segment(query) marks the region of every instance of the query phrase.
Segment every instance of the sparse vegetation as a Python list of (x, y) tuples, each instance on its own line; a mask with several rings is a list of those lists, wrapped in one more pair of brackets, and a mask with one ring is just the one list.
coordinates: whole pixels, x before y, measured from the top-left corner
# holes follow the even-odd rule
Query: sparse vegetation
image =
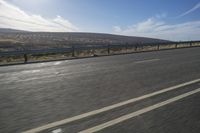
[(2, 33), (0, 28), (0, 51), (6, 51), (28, 49), (28, 50), (39, 49), (63, 48), (67, 48), (73, 46), (80, 46), (111, 45), (115, 45), (136, 44), (151, 43), (155, 43), (166, 42), (166, 40), (154, 39), (150, 38), (138, 37), (134, 37), (115, 35), (107, 34), (87, 33), (60, 33), (40, 32), (25, 32), (21, 31), (9, 32), (9, 30), (7, 30), (3, 32)]
[[(102, 48), (86, 50), (77, 50), (75, 49), (74, 53), (70, 52), (62, 53), (48, 53), (41, 54), (27, 55), (28, 61), (32, 62), (37, 61), (55, 60), (62, 59), (81, 57), (99, 56), (103, 55), (114, 54), (128, 53), (146, 51), (159, 50), (176, 48), (180, 48), (194, 46), (200, 46), (200, 42), (194, 43), (182, 43), (178, 45), (172, 42), (168, 45), (161, 45), (157, 46), (158, 43), (162, 44), (163, 43), (170, 42), (168, 41), (148, 38), (136, 37), (132, 37), (113, 35), (107, 34), (85, 33), (51, 33), (21, 32), (18, 31), (14, 32), (6, 32), (0, 33), (0, 52), (11, 51), (36, 50), (62, 48), (80, 47), (101, 46), (106, 46)], [(24, 62), (24, 56), (10, 56), (8, 57), (0, 57), (0, 64), (13, 63), (20, 62)], [(143, 45), (148, 43), (152, 45)]]

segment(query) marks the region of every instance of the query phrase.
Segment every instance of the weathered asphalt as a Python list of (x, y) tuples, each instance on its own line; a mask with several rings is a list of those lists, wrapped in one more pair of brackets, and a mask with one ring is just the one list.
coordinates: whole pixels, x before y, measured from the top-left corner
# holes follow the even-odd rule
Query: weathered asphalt
[[(163, 89), (172, 86), (200, 78), (200, 48), (189, 48), (182, 49), (142, 53), (83, 59), (31, 64), (24, 65), (8, 66), (0, 67), (0, 132), (5, 133), (16, 133), (28, 130), (67, 118), (81, 114), (137, 97)], [(105, 133), (122, 133), (142, 132), (147, 133), (156, 132), (173, 133), (196, 133), (200, 131), (200, 94), (198, 93), (178, 101), (115, 125), (99, 131)], [(100, 124), (146, 107), (198, 88), (200, 88), (200, 83), (197, 83), (150, 98), (149, 98), (90, 117), (59, 126), (51, 129), (45, 130), (42, 132), (52, 132), (54, 129), (61, 128), (63, 132), (71, 133), (80, 131)]]

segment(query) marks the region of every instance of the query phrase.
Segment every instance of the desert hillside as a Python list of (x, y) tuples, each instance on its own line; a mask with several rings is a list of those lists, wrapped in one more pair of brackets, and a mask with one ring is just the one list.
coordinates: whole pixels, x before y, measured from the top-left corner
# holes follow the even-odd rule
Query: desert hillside
[(57, 48), (64, 48), (74, 46), (81, 46), (102, 45), (107, 45), (128, 44), (136, 44), (149, 43), (153, 43), (166, 42), (166, 40), (154, 39), (153, 38), (137, 37), (125, 36), (108, 34), (94, 33), (69, 33), (71, 32), (66, 33), (62, 33), (42, 32), (29, 32), (10, 29), (0, 29), (0, 49), (10, 49), (14, 50), (29, 49), (36, 49)]

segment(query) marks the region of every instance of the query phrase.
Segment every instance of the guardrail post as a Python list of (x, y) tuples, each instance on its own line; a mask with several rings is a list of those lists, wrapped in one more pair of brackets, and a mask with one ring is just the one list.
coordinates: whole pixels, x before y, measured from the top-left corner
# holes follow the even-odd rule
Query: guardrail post
[(127, 42), (125, 46), (126, 50), (126, 54), (128, 51), (128, 44)]
[(135, 48), (135, 50), (136, 52), (138, 47), (136, 43)]
[(24, 54), (24, 63), (27, 63), (28, 61), (28, 59), (27, 54)]
[(75, 57), (75, 48), (76, 47), (72, 46), (72, 57)]
[(160, 50), (160, 45), (158, 43), (157, 48), (157, 50)]
[(190, 47), (192, 47), (192, 42), (190, 42)]
[(108, 56), (110, 53), (110, 45), (107, 45)]
[(178, 46), (177, 42), (175, 45), (175, 48), (179, 47)]

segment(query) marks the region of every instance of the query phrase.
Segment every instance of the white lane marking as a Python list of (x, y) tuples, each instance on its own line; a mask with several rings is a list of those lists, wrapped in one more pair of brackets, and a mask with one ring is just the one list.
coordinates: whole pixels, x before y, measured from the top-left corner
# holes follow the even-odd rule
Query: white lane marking
[(107, 122), (101, 124), (96, 126), (79, 132), (80, 133), (92, 133), (97, 132), (111, 126), (113, 126), (117, 124), (125, 121), (135, 117), (151, 111), (159, 108), (169, 104), (177, 101), (192, 95), (196, 93), (199, 93), (200, 92), (200, 88), (197, 89), (189, 92), (188, 92), (178, 96), (172, 98), (167, 100), (153, 105), (142, 109), (131, 113), (129, 114), (124, 115), (120, 117)]
[(37, 69), (35, 70), (31, 70), (21, 71), (21, 74), (25, 74), (34, 73), (38, 73), (42, 71), (41, 69)]
[(148, 60), (136, 61), (135, 63), (137, 64), (150, 62), (159, 61), (161, 59), (150, 59)]
[(56, 62), (52, 65), (59, 65), (63, 62), (60, 61), (58, 62)]
[(125, 101), (115, 104), (105, 107), (89, 112), (72, 117), (68, 118), (58, 121), (39, 127), (29, 130), (22, 132), (25, 133), (33, 133), (40, 132), (44, 130), (45, 130), (58, 126), (72, 122), (78, 120), (91, 116), (96, 115), (100, 113), (108, 111), (125, 105), (148, 98), (164, 93), (182, 87), (199, 82), (200, 82), (200, 79), (197, 79), (192, 81), (184, 83), (174, 86), (161, 90), (151, 93), (135, 98)]
[(60, 127), (59, 129), (53, 130), (52, 133), (62, 133), (62, 129)]

